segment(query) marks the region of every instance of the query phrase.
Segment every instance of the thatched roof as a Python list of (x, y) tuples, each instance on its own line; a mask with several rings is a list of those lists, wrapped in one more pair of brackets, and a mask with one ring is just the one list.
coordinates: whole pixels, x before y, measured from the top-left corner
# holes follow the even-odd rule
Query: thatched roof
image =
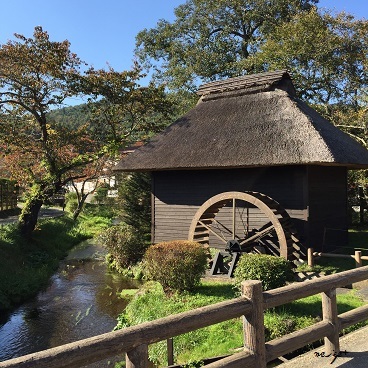
[(172, 124), (162, 133), (154, 137), (151, 141), (122, 160), (115, 169), (126, 171), (148, 171), (186, 169), (243, 168), (248, 167), (304, 164), (311, 165), (345, 166), (349, 168), (368, 168), (368, 150), (330, 123), (305, 103), (296, 98), (290, 77), (285, 71), (280, 71), (230, 79), (222, 82), (215, 82), (204, 85), (198, 91), (201, 97), (196, 107)]

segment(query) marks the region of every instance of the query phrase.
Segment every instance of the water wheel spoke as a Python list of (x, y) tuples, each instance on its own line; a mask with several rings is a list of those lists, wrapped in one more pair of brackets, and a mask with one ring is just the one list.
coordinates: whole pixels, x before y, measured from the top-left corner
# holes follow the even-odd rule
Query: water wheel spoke
[(236, 200), (234, 197), (232, 200), (232, 239), (235, 239), (236, 229)]
[[(243, 227), (244, 233), (247, 236), (249, 233), (249, 208), (247, 205), (245, 208), (244, 206), (241, 212), (238, 206), (238, 211), (239, 217)], [(246, 219), (244, 222), (244, 217), (243, 219), (244, 213), (246, 210)]]
[[(230, 229), (221, 222), (215, 219), (214, 219), (213, 223), (216, 223), (218, 226), (219, 232), (220, 230), (221, 232), (220, 227), (224, 230), (229, 234), (229, 238), (231, 238), (233, 235), (233, 230)], [(235, 238), (236, 236), (239, 240), (239, 235), (238, 237), (235, 233)]]
[(223, 242), (226, 244), (227, 244), (227, 240), (222, 236), (221, 236), (213, 230), (212, 229), (211, 227), (205, 224), (201, 221), (198, 221), (199, 225), (200, 224), (204, 227), (210, 232)]
[(253, 235), (248, 238), (247, 238), (241, 242), (240, 243), (241, 246), (245, 245), (249, 243), (254, 242), (263, 237), (267, 234), (274, 229), (274, 227), (272, 223), (271, 225), (258, 232), (254, 235)]

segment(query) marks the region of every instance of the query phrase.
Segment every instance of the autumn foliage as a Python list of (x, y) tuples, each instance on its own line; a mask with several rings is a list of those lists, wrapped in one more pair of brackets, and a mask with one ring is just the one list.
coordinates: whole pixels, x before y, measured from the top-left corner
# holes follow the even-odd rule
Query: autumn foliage
[[(118, 72), (110, 68), (106, 70), (97, 70), (90, 68), (71, 51), (69, 41), (55, 42), (51, 41), (48, 34), (40, 27), (35, 27), (33, 38), (27, 38), (23, 35), (15, 34), (16, 39), (0, 46), (0, 140), (4, 148), (4, 161), (13, 178), (26, 190), (26, 202), (20, 217), (20, 227), (23, 234), (29, 236), (36, 225), (39, 210), (43, 203), (60, 190), (69, 182), (86, 178), (90, 175), (97, 176), (102, 158), (106, 160), (114, 157), (120, 148), (141, 136), (158, 128), (157, 120), (162, 124), (170, 111), (169, 106), (165, 101), (164, 89), (151, 86), (142, 87), (137, 83), (143, 75), (138, 65), (129, 71)], [(69, 98), (80, 98), (82, 95), (89, 100), (85, 108), (89, 110), (90, 120), (82, 123), (76, 122), (71, 126), (59, 123), (50, 118), (49, 112), (67, 103)]]

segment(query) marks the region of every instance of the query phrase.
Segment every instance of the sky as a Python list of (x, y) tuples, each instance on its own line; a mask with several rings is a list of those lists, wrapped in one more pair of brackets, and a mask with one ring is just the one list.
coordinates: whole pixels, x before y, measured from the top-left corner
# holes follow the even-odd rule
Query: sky
[[(35, 26), (42, 26), (44, 30), (48, 32), (52, 41), (58, 41), (69, 40), (71, 44), (71, 51), (75, 53), (89, 65), (99, 68), (106, 68), (108, 64), (118, 71), (129, 70), (133, 64), (133, 52), (135, 45), (135, 37), (139, 31), (155, 27), (158, 20), (163, 19), (170, 21), (174, 20), (174, 9), (186, 0), (66, 0), (59, 1), (53, 0), (0, 0), (1, 17), (0, 24), (0, 44), (4, 44), (10, 39), (14, 39), (14, 33), (20, 33), (27, 37), (32, 37)], [(340, 11), (345, 11), (359, 18), (368, 19), (368, 0), (320, 0), (319, 6)]]

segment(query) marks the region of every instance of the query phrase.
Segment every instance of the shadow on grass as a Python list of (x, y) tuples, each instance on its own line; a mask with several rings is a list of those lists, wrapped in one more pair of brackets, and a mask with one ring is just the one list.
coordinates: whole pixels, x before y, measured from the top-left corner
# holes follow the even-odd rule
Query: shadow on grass
[(194, 289), (195, 294), (196, 293), (200, 293), (201, 295), (208, 296), (223, 297), (227, 299), (231, 299), (237, 297), (238, 293), (231, 283), (225, 283), (227, 284), (222, 283), (212, 282), (204, 282), (204, 283)]

